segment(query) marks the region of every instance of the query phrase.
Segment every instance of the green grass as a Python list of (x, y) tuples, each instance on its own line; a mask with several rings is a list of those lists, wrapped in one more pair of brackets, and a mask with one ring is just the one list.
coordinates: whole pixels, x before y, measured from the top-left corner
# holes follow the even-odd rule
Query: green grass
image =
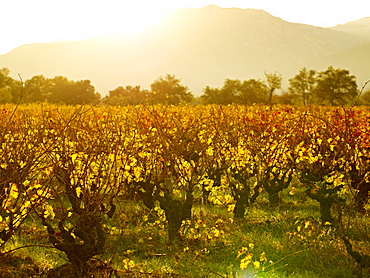
[[(354, 261), (347, 253), (343, 244), (334, 230), (320, 224), (317, 203), (309, 199), (302, 201), (299, 196), (288, 196), (279, 209), (271, 209), (263, 198), (259, 199), (258, 203), (248, 209), (244, 219), (236, 221), (232, 220), (232, 215), (225, 207), (196, 204), (193, 210), (193, 220), (185, 225), (181, 230), (184, 241), (181, 246), (171, 246), (168, 242), (164, 218), (154, 216), (147, 219), (143, 216), (148, 214), (147, 210), (137, 202), (123, 200), (113, 220), (105, 223), (105, 229), (110, 232), (107, 242), (106, 253), (96, 258), (110, 264), (117, 272), (118, 277), (223, 277), (227, 278), (268, 277), (316, 278), (333, 277), (351, 278), (359, 271)], [(25, 258), (29, 257), (39, 269), (38, 277), (46, 277), (49, 270), (66, 263), (66, 256), (56, 249), (43, 247), (49, 245), (45, 229), (35, 220), (28, 220), (21, 230), (7, 246), (8, 250), (26, 245), (40, 245), (40, 246), (18, 249), (13, 255)], [(366, 254), (370, 254), (369, 232), (370, 226), (365, 215), (352, 214), (350, 221), (349, 234), (353, 240), (353, 248)], [(252, 261), (259, 261), (260, 267), (256, 270), (252, 263), (245, 269), (240, 269), (241, 261), (249, 253), (253, 254)], [(264, 252), (266, 261), (260, 257)], [(367, 277), (366, 269), (362, 277)], [(243, 248), (248, 251), (241, 252)]]

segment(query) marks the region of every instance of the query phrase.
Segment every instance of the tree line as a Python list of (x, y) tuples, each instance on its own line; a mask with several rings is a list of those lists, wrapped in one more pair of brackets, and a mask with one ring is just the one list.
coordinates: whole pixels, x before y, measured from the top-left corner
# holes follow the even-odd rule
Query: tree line
[(86, 102), (99, 100), (102, 97), (96, 91), (90, 80), (72, 81), (65, 77), (61, 76), (57, 76), (53, 78), (47, 78), (42, 75), (33, 76), (33, 77), (23, 82), (22, 80), (15, 80), (9, 76), (10, 72), (8, 68), (0, 69), (0, 104), (9, 103), (17, 103), (20, 101), (24, 103), (40, 102), (61, 103), (72, 105), (86, 103)]
[(362, 105), (370, 105), (370, 89), (360, 95), (355, 76), (350, 74), (348, 70), (335, 68), (330, 66), (327, 70), (320, 72), (303, 68), (293, 78), (289, 79), (289, 85), (286, 91), (282, 91), (282, 76), (278, 73), (265, 73), (265, 80), (255, 79), (244, 80), (232, 79), (226, 79), (221, 88), (204, 87), (202, 96), (196, 98), (186, 85), (181, 84), (181, 80), (171, 73), (161, 76), (150, 85), (150, 89), (143, 89), (139, 86), (120, 86), (109, 92), (107, 96), (102, 99), (100, 94), (96, 91), (90, 80), (71, 81), (61, 75), (53, 78), (47, 78), (42, 75), (35, 76), (25, 81), (16, 80), (9, 76), (10, 72), (7, 68), (0, 69), (0, 104), (9, 103), (25, 103), (40, 102), (61, 103), (71, 105), (82, 104), (101, 100), (105, 105), (135, 105), (143, 103), (152, 104), (165, 104), (176, 105), (182, 103), (209, 104), (218, 104), (222, 105), (233, 104), (240, 104), (244, 105), (261, 104), (271, 105), (276, 104), (303, 105), (345, 105), (354, 103)]
[[(360, 96), (356, 81), (356, 77), (350, 74), (348, 70), (340, 69), (336, 69), (330, 66), (327, 70), (320, 72), (303, 68), (293, 78), (289, 79), (289, 85), (287, 91), (281, 91), (282, 78), (280, 74), (276, 73), (265, 73), (265, 80), (250, 79), (245, 81), (226, 79), (221, 88), (214, 88), (206, 87), (201, 98), (203, 103), (212, 104), (228, 104), (232, 103), (239, 104), (252, 104), (256, 103), (269, 105), (276, 104), (303, 105), (342, 105), (353, 104), (356, 99), (360, 97), (357, 104), (370, 105), (370, 90)], [(280, 90), (279, 94), (275, 93)]]

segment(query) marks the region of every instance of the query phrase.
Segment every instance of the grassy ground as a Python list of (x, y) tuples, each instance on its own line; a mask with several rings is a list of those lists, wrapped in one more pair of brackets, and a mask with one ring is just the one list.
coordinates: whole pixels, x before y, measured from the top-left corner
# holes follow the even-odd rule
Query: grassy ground
[[(360, 277), (358, 272), (362, 272), (362, 277), (370, 277), (367, 269), (359, 269), (354, 261), (347, 253), (344, 245), (330, 225), (324, 226), (320, 223), (317, 204), (311, 200), (301, 200), (298, 195), (286, 199), (279, 209), (270, 209), (267, 203), (262, 198), (257, 205), (248, 209), (244, 219), (236, 221), (232, 220), (232, 213), (227, 211), (227, 208), (211, 205), (195, 204), (193, 220), (185, 224), (181, 231), (184, 243), (174, 246), (168, 244), (164, 218), (160, 210), (152, 218), (140, 203), (123, 200), (112, 226), (107, 221), (106, 230), (110, 234), (107, 243), (107, 251), (95, 261), (108, 264), (117, 271), (112, 277), (227, 277), (233, 278), (264, 277), (318, 278), (323, 277)], [(20, 249), (6, 256), (0, 257), (0, 277), (46, 277), (50, 270), (67, 263), (64, 253), (45, 246), (49, 245), (45, 229), (35, 220), (30, 219), (25, 224), (22, 231), (7, 246), (8, 250), (27, 245), (40, 245)], [(351, 215), (349, 233), (354, 242), (354, 249), (370, 254), (369, 232), (370, 228), (366, 215)], [(91, 277), (111, 277), (106, 273)], [(5, 262), (11, 260), (11, 264)]]

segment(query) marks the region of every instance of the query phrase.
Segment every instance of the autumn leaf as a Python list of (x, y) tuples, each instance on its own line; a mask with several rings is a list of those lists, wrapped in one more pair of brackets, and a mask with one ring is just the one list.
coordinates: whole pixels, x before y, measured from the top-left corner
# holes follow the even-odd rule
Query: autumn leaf
[(250, 254), (246, 254), (248, 255), (240, 261), (240, 269), (242, 270), (247, 268), (252, 261), (253, 254), (252, 253), (248, 253)]

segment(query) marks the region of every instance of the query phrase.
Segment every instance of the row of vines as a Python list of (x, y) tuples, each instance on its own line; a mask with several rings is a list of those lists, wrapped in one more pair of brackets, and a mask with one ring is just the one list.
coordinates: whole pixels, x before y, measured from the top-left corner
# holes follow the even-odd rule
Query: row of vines
[[(0, 136), (0, 246), (3, 254), (8, 252), (7, 245), (30, 217), (44, 227), (48, 237), (49, 244), (66, 255), (76, 277), (86, 277), (94, 257), (103, 254), (110, 243), (107, 223), (115, 218), (121, 203), (127, 200), (138, 202), (145, 208), (143, 218), (154, 224), (162, 217), (169, 244), (180, 245), (200, 237), (192, 227), (203, 221), (199, 216), (195, 220), (193, 213), (195, 205), (211, 205), (224, 207), (231, 212), (235, 221), (242, 221), (248, 211), (262, 196), (266, 196), (270, 207), (278, 209), (283, 202), (282, 191), (293, 195), (299, 190), (316, 201), (322, 226), (331, 225), (351, 256), (363, 267), (370, 267), (368, 256), (354, 250), (352, 246), (350, 216), (355, 213), (365, 214), (368, 207), (370, 186), (370, 112), (364, 109), (325, 108), (321, 107), (210, 106), (150, 107), (143, 106), (115, 108), (82, 106), (78, 108), (47, 105), (18, 106), (5, 106), (1, 107)], [(191, 232), (183, 233), (185, 225)]]

